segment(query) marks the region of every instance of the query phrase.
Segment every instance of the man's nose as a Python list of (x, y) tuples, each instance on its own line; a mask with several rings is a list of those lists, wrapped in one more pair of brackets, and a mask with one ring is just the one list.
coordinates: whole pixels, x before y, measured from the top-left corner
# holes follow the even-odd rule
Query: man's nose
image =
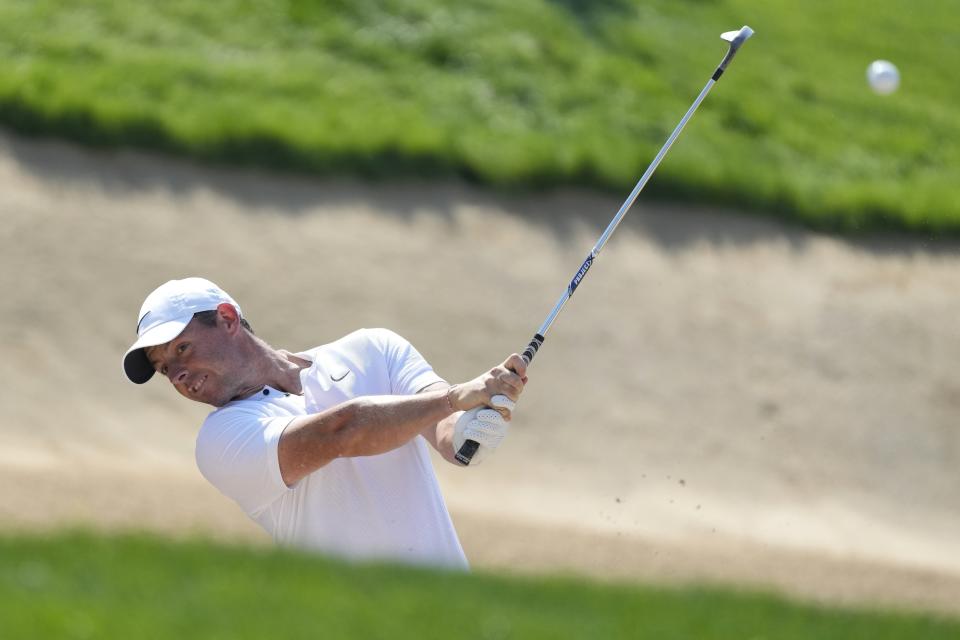
[(181, 384), (185, 382), (187, 378), (189, 373), (187, 369), (183, 367), (171, 370), (170, 379), (173, 384)]

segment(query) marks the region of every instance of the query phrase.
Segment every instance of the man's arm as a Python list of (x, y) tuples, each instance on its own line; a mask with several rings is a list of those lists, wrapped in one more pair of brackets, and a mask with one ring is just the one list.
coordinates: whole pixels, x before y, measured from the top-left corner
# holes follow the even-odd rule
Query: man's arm
[[(503, 363), (473, 380), (444, 389), (436, 389), (409, 396), (368, 396), (353, 399), (319, 413), (294, 419), (285, 429), (278, 443), (278, 455), (281, 477), (286, 485), (290, 486), (336, 458), (375, 455), (397, 448), (426, 430), (458, 412), (490, 404), (493, 395), (505, 395), (516, 402), (523, 388), (525, 364), (520, 355), (514, 354)], [(504, 410), (504, 417), (509, 419), (509, 411)]]
[(400, 446), (417, 435), (428, 425), (437, 422), (450, 415), (454, 410), (451, 389), (409, 396), (368, 396), (355, 398), (322, 412), (294, 419), (283, 432), (278, 444), (278, 456), (281, 475), (286, 485), (291, 486), (302, 478), (337, 458), (373, 455), (384, 453)]

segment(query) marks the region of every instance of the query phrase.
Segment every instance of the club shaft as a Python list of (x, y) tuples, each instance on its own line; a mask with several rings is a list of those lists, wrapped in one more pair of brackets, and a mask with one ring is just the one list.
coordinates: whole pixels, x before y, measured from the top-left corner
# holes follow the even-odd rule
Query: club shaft
[[(531, 363), (542, 344), (553, 323), (586, 275), (595, 260), (685, 126), (745, 41), (753, 35), (753, 30), (744, 25), (740, 30), (723, 33), (721, 37), (730, 43), (729, 50), (720, 64), (659, 151), (603, 233), (572, 279), (552, 310), (522, 353), (522, 357), (527, 365)], [(480, 445), (475, 441), (467, 439), (454, 456), (461, 464), (468, 465)]]
[[(545, 339), (546, 335), (553, 323), (586, 275), (591, 266), (646, 184), (687, 123), (711, 89), (720, 75), (716, 73), (708, 81), (659, 151), (603, 233), (533, 338), (521, 354), (527, 366), (531, 363)], [(467, 440), (455, 456), (463, 464), (468, 464), (479, 446), (475, 441)]]
[[(659, 151), (590, 252), (590, 253), (537, 332), (539, 336), (545, 337), (553, 323), (584, 277), (592, 264), (629, 210), (687, 123), (691, 118), (716, 81), (711, 77)], [(529, 350), (525, 350), (524, 357), (528, 364), (536, 353), (535, 349), (527, 358)]]

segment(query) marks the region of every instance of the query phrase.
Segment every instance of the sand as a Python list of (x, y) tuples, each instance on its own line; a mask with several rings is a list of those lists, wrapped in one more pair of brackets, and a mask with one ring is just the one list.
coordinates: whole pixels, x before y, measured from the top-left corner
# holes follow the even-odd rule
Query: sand
[[(493, 459), (466, 471), (436, 461), (441, 482), (472, 563), (479, 569), (584, 573), (604, 579), (667, 582), (705, 581), (775, 589), (820, 601), (892, 605), (960, 613), (960, 323), (960, 243), (891, 236), (841, 239), (730, 211), (651, 203), (640, 199), (552, 330), (536, 361), (508, 441)], [(497, 193), (454, 182), (363, 182), (206, 167), (142, 153), (93, 151), (2, 134), (0, 138), (1, 384), (8, 402), (0, 431), (0, 520), (7, 529), (43, 529), (73, 525), (211, 535), (258, 544), (269, 542), (241, 512), (202, 480), (193, 463), (193, 437), (208, 408), (184, 401), (162, 380), (136, 388), (121, 377), (120, 357), (134, 335), (138, 307), (147, 291), (169, 278), (203, 274), (236, 296), (259, 335), (278, 348), (302, 349), (332, 340), (358, 327), (387, 326), (409, 338), (450, 382), (471, 378), (526, 344), (620, 203), (619, 198), (589, 192)]]

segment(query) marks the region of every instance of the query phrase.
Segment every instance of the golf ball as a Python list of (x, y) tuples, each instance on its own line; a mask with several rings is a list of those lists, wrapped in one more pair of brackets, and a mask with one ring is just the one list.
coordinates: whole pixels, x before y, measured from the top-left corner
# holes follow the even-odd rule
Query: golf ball
[(893, 92), (898, 88), (900, 80), (899, 72), (896, 66), (891, 62), (884, 60), (876, 60), (869, 65), (866, 73), (868, 82), (873, 91), (882, 95), (886, 95)]

